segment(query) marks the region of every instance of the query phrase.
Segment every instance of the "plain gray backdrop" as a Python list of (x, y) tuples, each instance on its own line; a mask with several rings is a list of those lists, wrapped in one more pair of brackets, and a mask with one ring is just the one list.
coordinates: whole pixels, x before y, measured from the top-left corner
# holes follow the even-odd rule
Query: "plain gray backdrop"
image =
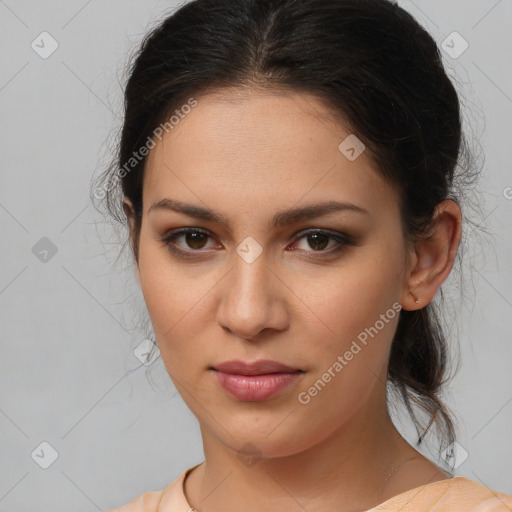
[[(1, 228), (0, 277), (0, 511), (19, 512), (42, 510), (86, 512), (117, 507), (144, 492), (162, 488), (187, 468), (204, 460), (198, 424), (175, 390), (159, 358), (144, 366), (141, 362), (145, 332), (137, 327), (145, 308), (127, 257), (114, 263), (119, 248), (107, 222), (92, 208), (89, 198), (90, 181), (110, 159), (108, 142), (121, 122), (123, 71), (129, 54), (151, 27), (173, 10), (178, 3), (153, 0), (90, 0), (46, 1), (0, 0), (0, 36), (1, 40), (0, 99), (2, 125), (1, 152), (0, 224)], [(446, 68), (461, 93), (469, 135), (485, 154), (478, 203), (483, 211), (472, 219), (484, 222), (492, 236), (490, 245), (467, 226), (467, 301), (461, 301), (457, 275), (442, 287), (454, 297), (448, 323), (452, 343), (461, 347), (461, 366), (444, 399), (460, 421), (456, 473), (512, 495), (512, 342), (512, 265), (512, 172), (511, 118), (512, 114), (512, 2), (508, 0), (404, 0), (399, 2), (427, 28), (441, 47)], [(397, 413), (396, 420), (409, 442), (414, 443), (415, 432), (405, 414)], [(422, 451), (439, 464), (434, 451)]]

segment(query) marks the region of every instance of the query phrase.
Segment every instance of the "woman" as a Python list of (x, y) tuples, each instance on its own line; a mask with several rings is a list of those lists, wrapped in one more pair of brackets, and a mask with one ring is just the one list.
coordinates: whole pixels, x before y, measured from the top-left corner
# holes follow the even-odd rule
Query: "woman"
[(418, 440), (418, 446), (432, 423), (438, 427), (445, 452), (455, 446), (454, 425), (439, 396), (446, 368), (448, 346), (431, 302), (453, 268), (462, 234), (462, 207), (455, 192), (457, 171), (464, 150), (458, 95), (445, 73), (436, 43), (405, 10), (386, 0), (197, 0), (183, 6), (146, 37), (131, 69), (125, 93), (125, 117), (116, 165), (103, 177), (107, 203), (115, 216), (121, 203), (129, 227), (135, 267), (161, 355), (169, 376), (200, 424), (205, 462), (186, 470), (163, 490), (148, 492), (116, 510), (124, 512), (251, 511), (289, 510), (326, 511), (459, 510), (512, 511), (512, 497), (466, 478), (453, 476), (422, 455), (399, 434), (388, 413), (387, 383), (401, 393), (411, 413), (411, 400), (432, 418)]

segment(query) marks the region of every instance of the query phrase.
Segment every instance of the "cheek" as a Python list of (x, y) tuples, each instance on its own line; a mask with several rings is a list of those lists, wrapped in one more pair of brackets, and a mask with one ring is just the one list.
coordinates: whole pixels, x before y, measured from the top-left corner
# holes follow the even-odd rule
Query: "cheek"
[[(399, 314), (400, 281), (397, 277), (400, 264), (399, 245), (381, 245), (359, 250), (356, 256), (334, 271), (330, 271), (327, 279), (304, 279), (303, 289), (301, 295), (307, 298), (308, 313), (310, 329), (321, 334), (321, 342), (309, 346), (318, 356), (312, 360), (321, 361), (324, 366), (330, 366), (336, 359), (337, 355), (343, 355), (347, 351), (357, 352), (348, 366), (356, 367), (364, 365), (377, 369), (387, 357)], [(322, 372), (326, 369), (319, 367), (315, 369)], [(361, 350), (354, 346), (353, 341), (360, 346)]]
[[(387, 368), (392, 340), (399, 317), (399, 305), (383, 297), (376, 290), (374, 298), (365, 281), (346, 279), (344, 288), (336, 295), (331, 295), (331, 301), (318, 302), (316, 306), (323, 321), (308, 324), (309, 336), (305, 336), (306, 341), (302, 354), (307, 354), (307, 360), (310, 365), (310, 372), (300, 389), (302, 399), (308, 402), (302, 411), (311, 427), (321, 429), (325, 426), (327, 416), (333, 425), (337, 425), (365, 404), (374, 390), (381, 387), (386, 381)], [(330, 330), (325, 329), (322, 324), (327, 324)], [(328, 333), (319, 337), (318, 332)], [(332, 407), (333, 403), (340, 406)]]
[[(387, 309), (398, 295), (400, 285), (397, 275), (399, 264), (398, 256), (391, 246), (387, 251), (369, 247), (354, 254), (354, 256), (336, 269), (329, 270), (328, 278), (320, 281), (317, 286), (313, 283), (305, 283), (308, 291), (308, 301), (310, 297), (325, 310), (330, 318), (340, 318), (340, 313), (347, 320), (353, 318), (358, 322), (366, 313)], [(372, 321), (372, 316), (367, 314), (366, 318)]]
[(167, 252), (156, 244), (144, 243), (141, 238), (139, 257), (139, 264), (141, 280), (141, 288), (155, 334), (158, 346), (164, 363), (172, 365), (179, 355), (180, 362), (185, 357), (194, 357), (194, 344), (185, 344), (185, 340), (193, 338), (195, 330), (202, 328), (198, 321), (198, 311), (201, 311), (203, 301), (206, 297), (209, 288), (202, 280), (190, 278), (183, 268), (173, 263)]

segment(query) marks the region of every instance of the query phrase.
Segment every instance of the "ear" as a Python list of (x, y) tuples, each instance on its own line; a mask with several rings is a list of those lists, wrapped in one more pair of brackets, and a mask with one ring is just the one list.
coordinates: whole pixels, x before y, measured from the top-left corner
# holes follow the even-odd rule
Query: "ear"
[(123, 209), (126, 215), (128, 223), (130, 244), (135, 261), (135, 275), (140, 287), (141, 286), (140, 269), (139, 269), (137, 253), (136, 249), (135, 236), (135, 213), (134, 208), (132, 203), (129, 199), (125, 197), (123, 201)]
[(428, 237), (417, 242), (409, 252), (409, 267), (404, 284), (401, 302), (403, 309), (410, 310), (420, 309), (430, 303), (434, 298), (439, 288), (451, 272), (461, 237), (461, 231), (462, 219), (460, 207), (453, 200), (445, 200), (436, 206)]

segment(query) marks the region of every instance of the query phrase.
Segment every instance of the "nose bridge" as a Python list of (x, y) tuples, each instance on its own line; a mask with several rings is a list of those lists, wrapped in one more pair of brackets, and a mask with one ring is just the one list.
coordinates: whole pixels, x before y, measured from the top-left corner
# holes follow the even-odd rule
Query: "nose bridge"
[(219, 323), (233, 332), (245, 338), (252, 338), (265, 328), (282, 328), (284, 316), (280, 297), (276, 295), (277, 291), (273, 283), (275, 277), (269, 266), (263, 250), (258, 248), (252, 240), (246, 240), (240, 244), (235, 255), (233, 267), (224, 285), (219, 314)]
[(253, 236), (248, 236), (242, 240), (236, 248), (234, 256), (234, 266), (232, 276), (232, 285), (234, 293), (242, 295), (238, 298), (246, 300), (252, 298), (257, 299), (260, 294), (268, 291), (266, 285), (268, 282), (270, 271), (268, 267), (267, 254), (262, 245)]
[[(230, 306), (237, 309), (239, 313), (248, 318), (261, 315), (261, 310), (267, 301), (271, 300), (269, 283), (271, 273), (267, 266), (267, 262), (264, 254), (261, 254), (254, 259), (245, 259), (244, 255), (240, 256), (239, 251), (247, 250), (247, 246), (240, 244), (235, 259), (229, 286), (230, 299), (235, 302)], [(253, 250), (250, 246), (246, 256)]]

